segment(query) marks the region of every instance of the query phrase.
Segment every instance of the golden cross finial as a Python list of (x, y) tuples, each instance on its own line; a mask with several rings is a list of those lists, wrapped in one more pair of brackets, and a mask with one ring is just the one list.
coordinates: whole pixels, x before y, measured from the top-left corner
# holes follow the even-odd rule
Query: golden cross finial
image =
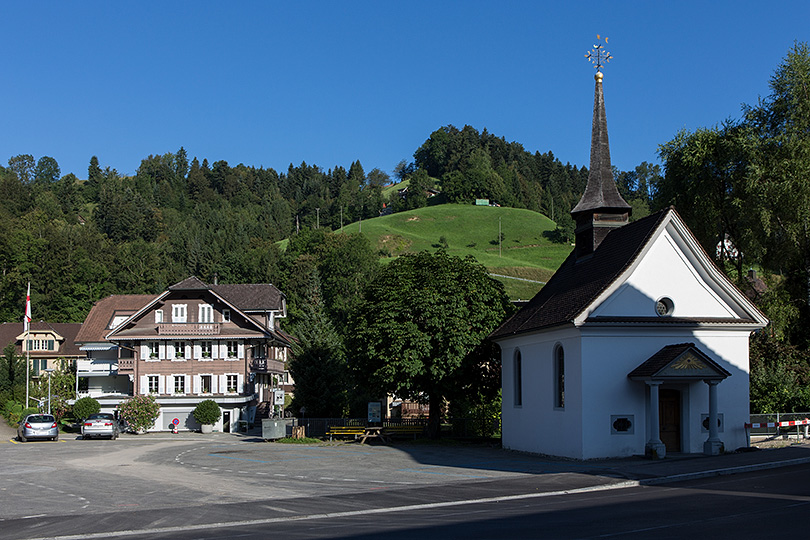
[[(601, 69), (604, 64), (609, 62), (612, 57), (612, 55), (604, 49), (608, 42), (607, 36), (604, 40), (605, 45), (600, 44), (594, 44), (593, 49), (584, 56), (593, 63), (598, 72), (601, 72)], [(601, 40), (601, 36), (597, 35), (597, 41)]]

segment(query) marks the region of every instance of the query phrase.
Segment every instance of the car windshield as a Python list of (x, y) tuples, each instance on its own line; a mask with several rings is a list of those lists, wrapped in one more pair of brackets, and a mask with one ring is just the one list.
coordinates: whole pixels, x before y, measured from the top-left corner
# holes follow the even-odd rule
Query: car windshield
[(96, 413), (98, 414), (93, 414), (88, 417), (88, 420), (100, 419), (107, 420), (114, 420), (114, 416), (112, 414), (106, 413)]
[(54, 417), (50, 415), (32, 415), (27, 418), (27, 422), (32, 423), (51, 423), (55, 421)]

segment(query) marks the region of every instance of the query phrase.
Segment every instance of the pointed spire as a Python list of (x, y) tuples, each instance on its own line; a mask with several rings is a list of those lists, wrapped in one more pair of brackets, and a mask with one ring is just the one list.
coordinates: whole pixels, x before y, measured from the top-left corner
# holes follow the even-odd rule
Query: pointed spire
[[(610, 158), (604, 96), (602, 84), (603, 74), (598, 70), (595, 76), (595, 90), (589, 176), (584, 194), (571, 213), (576, 223), (576, 240), (575, 249), (577, 258), (585, 257), (595, 251), (603, 240), (612, 229), (628, 223), (631, 207), (620, 195), (614, 179)], [(597, 69), (601, 68), (601, 63), (597, 63)]]
[(629, 212), (631, 207), (619, 194), (614, 178), (611, 164), (604, 96), (602, 84), (603, 74), (598, 71), (595, 75), (595, 90), (589, 175), (586, 190), (579, 202), (571, 213), (575, 219), (579, 213), (598, 211), (612, 213), (622, 213)]

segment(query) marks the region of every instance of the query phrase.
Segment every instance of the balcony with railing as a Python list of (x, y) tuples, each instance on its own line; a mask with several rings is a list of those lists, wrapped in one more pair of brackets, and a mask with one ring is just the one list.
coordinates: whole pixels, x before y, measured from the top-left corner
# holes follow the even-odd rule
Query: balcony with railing
[(159, 335), (166, 336), (212, 336), (220, 334), (221, 327), (221, 323), (158, 323), (157, 327)]
[(283, 373), (285, 369), (284, 363), (280, 361), (267, 358), (253, 358), (250, 362), (250, 371), (258, 373)]

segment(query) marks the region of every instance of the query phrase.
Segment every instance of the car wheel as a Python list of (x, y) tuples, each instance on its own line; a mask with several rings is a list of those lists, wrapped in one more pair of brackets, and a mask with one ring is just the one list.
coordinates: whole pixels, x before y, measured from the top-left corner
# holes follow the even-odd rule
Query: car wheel
[(52, 440), (54, 441), (58, 441), (59, 437), (57, 433), (56, 437), (55, 435)]
[(20, 442), (24, 442), (23, 443), (27, 442), (27, 438), (24, 435), (20, 434), (19, 437)]

